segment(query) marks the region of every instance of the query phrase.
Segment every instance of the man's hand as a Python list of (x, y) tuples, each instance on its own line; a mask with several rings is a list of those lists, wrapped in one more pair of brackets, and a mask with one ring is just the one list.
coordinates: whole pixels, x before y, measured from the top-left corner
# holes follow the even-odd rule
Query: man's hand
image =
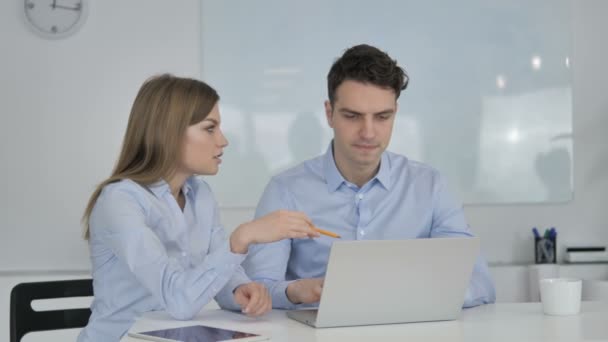
[(264, 285), (259, 283), (251, 282), (238, 286), (234, 292), (234, 298), (236, 303), (241, 306), (242, 312), (249, 316), (253, 317), (263, 315), (272, 309), (272, 302), (270, 294)]
[(297, 304), (305, 304), (319, 302), (321, 297), (324, 282), (324, 278), (311, 278), (309, 279), (301, 279), (293, 282), (289, 284), (286, 290), (287, 297), (292, 303)]

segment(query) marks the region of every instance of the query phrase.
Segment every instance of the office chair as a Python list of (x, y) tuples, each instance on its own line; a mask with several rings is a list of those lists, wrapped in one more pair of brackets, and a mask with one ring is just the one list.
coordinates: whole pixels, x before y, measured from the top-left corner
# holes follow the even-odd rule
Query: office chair
[(76, 280), (47, 281), (43, 282), (20, 283), (11, 290), (10, 306), (10, 342), (19, 342), (24, 335), (30, 332), (84, 327), (88, 322), (91, 312), (89, 308), (66, 309), (43, 311), (33, 311), (31, 304), (32, 300), (44, 299), (61, 298), (85, 296), (93, 296), (93, 292), (92, 279), (80, 279)]

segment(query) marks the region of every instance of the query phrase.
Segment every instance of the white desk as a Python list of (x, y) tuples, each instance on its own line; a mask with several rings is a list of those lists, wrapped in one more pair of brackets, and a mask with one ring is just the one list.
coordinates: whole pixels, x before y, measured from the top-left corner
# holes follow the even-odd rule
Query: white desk
[[(133, 325), (131, 331), (143, 331), (189, 325), (194, 323), (260, 333), (272, 336), (271, 341), (307, 342), (316, 341), (371, 341), (375, 342), (386, 341), (542, 341), (608, 341), (608, 302), (583, 302), (581, 314), (573, 316), (546, 316), (542, 314), (541, 303), (516, 303), (487, 305), (464, 310), (460, 319), (455, 321), (433, 322), (337, 328), (315, 329), (287, 318), (284, 311), (274, 310), (262, 318), (254, 319), (235, 313), (219, 310), (204, 310), (192, 321), (173, 321), (165, 312), (151, 312), (146, 314)], [(131, 342), (142, 341), (125, 336), (123, 342)]]

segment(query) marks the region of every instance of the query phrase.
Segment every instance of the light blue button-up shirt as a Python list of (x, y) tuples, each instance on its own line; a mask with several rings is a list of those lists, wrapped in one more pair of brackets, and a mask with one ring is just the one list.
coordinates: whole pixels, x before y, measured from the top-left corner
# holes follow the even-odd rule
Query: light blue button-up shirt
[[(373, 179), (360, 187), (345, 180), (335, 165), (331, 144), (325, 154), (305, 162), (272, 178), (265, 190), (256, 210), (256, 218), (280, 209), (295, 210), (305, 212), (316, 226), (339, 234), (343, 240), (373, 240), (448, 237), (471, 237), (461, 204), (451, 196), (438, 172), (427, 165), (407, 159), (403, 156), (388, 152), (383, 153), (379, 170)], [(270, 289), (274, 308), (292, 309), (298, 307), (290, 302), (286, 295), (286, 287), (291, 281), (304, 278), (324, 277), (333, 238), (322, 235), (315, 239), (296, 239), (252, 246), (243, 265), (251, 279), (262, 282)], [(474, 268), (471, 280), (465, 296), (464, 306), (468, 307), (495, 301), (495, 290), (485, 261), (479, 256)]]
[(168, 184), (162, 181), (145, 188), (130, 180), (125, 180), (105, 186), (90, 215), (90, 249), (93, 272), (94, 299), (91, 307), (92, 313), (88, 324), (79, 335), (78, 341), (118, 341), (128, 330), (136, 317), (147, 311), (165, 310), (176, 319), (190, 319), (215, 297), (220, 306), (232, 309), (238, 309), (231, 292), (239, 285), (250, 281), (240, 265), (246, 255), (231, 253), (229, 242), (219, 221), (217, 205), (208, 184), (194, 177), (190, 177), (182, 188), (186, 201), (183, 212), (171, 193)]

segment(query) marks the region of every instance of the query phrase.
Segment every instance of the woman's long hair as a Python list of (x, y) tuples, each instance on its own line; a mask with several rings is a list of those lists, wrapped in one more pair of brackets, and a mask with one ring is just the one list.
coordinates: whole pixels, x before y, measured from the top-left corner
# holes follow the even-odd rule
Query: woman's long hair
[(203, 120), (210, 112), (219, 99), (219, 95), (213, 88), (201, 81), (165, 74), (150, 78), (142, 85), (133, 103), (120, 155), (110, 177), (99, 184), (90, 198), (82, 219), (84, 227), (84, 238), (89, 239), (89, 219), (94, 206), (103, 188), (109, 184), (126, 178), (145, 186), (154, 183), (162, 179), (168, 179), (173, 175), (180, 157), (183, 137), (187, 127)]

